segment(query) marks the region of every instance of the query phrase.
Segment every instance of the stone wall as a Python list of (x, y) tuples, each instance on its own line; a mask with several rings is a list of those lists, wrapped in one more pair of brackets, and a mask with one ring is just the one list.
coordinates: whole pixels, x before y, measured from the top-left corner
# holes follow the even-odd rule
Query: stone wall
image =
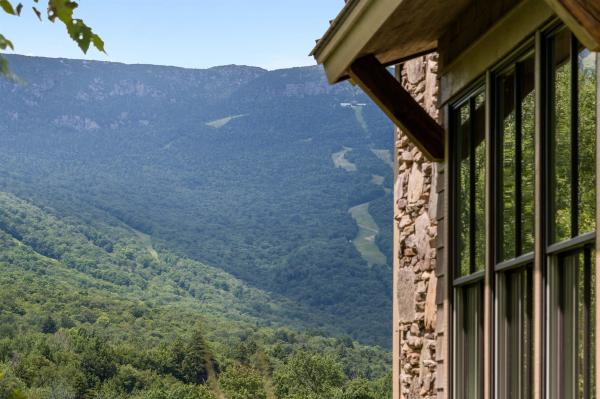
[[(394, 260), (395, 298), (394, 333), (395, 343), (394, 347), (395, 387), (395, 399), (430, 398), (444, 397), (443, 386), (443, 319), (441, 291), (443, 278), (438, 263), (438, 231), (442, 223), (443, 170), (441, 164), (429, 162), (398, 128), (396, 134), (396, 163), (397, 171), (394, 191), (395, 245), (396, 256)], [(438, 92), (437, 67), (437, 55), (427, 55), (407, 62), (397, 69), (397, 74), (403, 85), (413, 96), (434, 118), (439, 119), (437, 104)]]

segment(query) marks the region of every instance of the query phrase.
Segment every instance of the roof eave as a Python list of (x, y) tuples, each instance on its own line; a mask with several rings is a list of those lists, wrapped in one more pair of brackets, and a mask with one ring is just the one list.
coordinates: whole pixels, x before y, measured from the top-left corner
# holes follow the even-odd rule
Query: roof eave
[(348, 0), (342, 9), (335, 18), (334, 20), (330, 21), (330, 26), (320, 39), (318, 39), (314, 47), (310, 52), (309, 56), (317, 57), (320, 53), (322, 49), (326, 46), (335, 35), (339, 28), (344, 22), (347, 18), (350, 13), (354, 8), (361, 0)]
[(545, 0), (545, 2), (571, 30), (582, 44), (591, 51), (600, 51), (600, 9), (584, 2), (583, 3), (575, 2), (567, 2), (559, 0)]
[(347, 77), (347, 71), (352, 61), (359, 57), (371, 38), (376, 34), (385, 23), (391, 14), (399, 7), (403, 0), (349, 0), (344, 8), (332, 23), (329, 29), (319, 41), (311, 53), (319, 64), (323, 64), (329, 83), (335, 83)]

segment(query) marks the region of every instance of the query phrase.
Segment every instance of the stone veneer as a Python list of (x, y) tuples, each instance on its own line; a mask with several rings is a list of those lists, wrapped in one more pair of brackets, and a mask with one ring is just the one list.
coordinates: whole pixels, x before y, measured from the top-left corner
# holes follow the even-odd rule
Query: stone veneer
[[(394, 341), (394, 399), (431, 398), (444, 397), (443, 386), (443, 337), (444, 331), (442, 294), (443, 278), (441, 263), (442, 244), (437, 232), (442, 230), (443, 165), (429, 162), (400, 129), (396, 129), (396, 178), (394, 190), (394, 246), (395, 250), (394, 269), (395, 288)], [(440, 119), (437, 105), (438, 91), (437, 66), (437, 55), (428, 55), (407, 62), (397, 68), (396, 72), (403, 85), (433, 118)]]

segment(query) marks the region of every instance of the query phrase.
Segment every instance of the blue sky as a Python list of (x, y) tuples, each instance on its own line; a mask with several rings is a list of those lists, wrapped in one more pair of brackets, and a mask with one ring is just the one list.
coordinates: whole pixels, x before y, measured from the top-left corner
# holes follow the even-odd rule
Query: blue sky
[(76, 11), (76, 16), (84, 19), (105, 41), (108, 56), (91, 49), (86, 57), (67, 36), (64, 27), (58, 23), (40, 22), (26, 7), (31, 2), (21, 0), (26, 6), (20, 18), (1, 14), (0, 19), (0, 32), (13, 41), (16, 53), (39, 56), (94, 59), (130, 63), (144, 63), (199, 68), (228, 64), (252, 65), (272, 69), (314, 64), (313, 60), (307, 56), (317, 38), (326, 30), (329, 20), (334, 18), (343, 6), (343, 0), (176, 0), (172, 1), (156, 0), (79, 0), (80, 7)]

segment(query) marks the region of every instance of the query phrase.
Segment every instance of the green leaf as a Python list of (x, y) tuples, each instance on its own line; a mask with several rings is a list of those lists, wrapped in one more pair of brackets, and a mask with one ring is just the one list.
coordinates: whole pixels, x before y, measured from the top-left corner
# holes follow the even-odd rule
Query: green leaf
[[(17, 82), (19, 81), (17, 76), (13, 74), (10, 70), (8, 60), (0, 54), (0, 77), (3, 77), (13, 82)], [(1, 382), (1, 377), (0, 380)]]
[(23, 6), (22, 3), (19, 3), (16, 8), (16, 14), (20, 16)]
[(49, 0), (48, 5), (48, 17), (52, 22), (57, 18), (68, 26), (70, 24), (73, 22), (73, 10), (79, 6), (76, 2), (68, 0)]
[(97, 50), (102, 52), (106, 53), (105, 49), (104, 48), (104, 42), (97, 34), (93, 34), (91, 39), (94, 46)]
[(40, 21), (42, 20), (41, 16), (41, 12), (34, 6), (32, 8), (34, 12)]
[(0, 0), (0, 7), (7, 13), (13, 15), (17, 15), (11, 3), (7, 0)]
[(87, 54), (92, 37), (92, 30), (79, 19), (76, 19), (69, 23), (66, 23), (68, 32), (70, 36), (78, 45), (83, 52)]
[(91, 28), (85, 24), (83, 20), (73, 18), (73, 12), (78, 6), (77, 2), (69, 0), (49, 0), (48, 7), (48, 19), (53, 22), (57, 19), (64, 23), (67, 29), (69, 35), (78, 45), (83, 52), (86, 54), (91, 43), (101, 52), (105, 52), (103, 40), (93, 32)]
[(0, 35), (0, 49), (4, 50), (7, 48), (11, 48), (9, 49), (14, 50), (14, 47), (11, 41), (7, 39), (1, 34)]

